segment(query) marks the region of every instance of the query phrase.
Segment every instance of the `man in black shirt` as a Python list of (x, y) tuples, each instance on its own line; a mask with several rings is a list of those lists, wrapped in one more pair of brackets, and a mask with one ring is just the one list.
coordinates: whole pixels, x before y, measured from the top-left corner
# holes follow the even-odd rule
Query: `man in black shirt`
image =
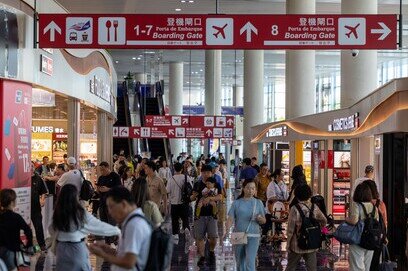
[(45, 196), (48, 192), (47, 188), (43, 180), (35, 171), (34, 165), (32, 165), (31, 189), (31, 219), (35, 230), (37, 242), (40, 247), (42, 251), (46, 251), (46, 247), (42, 222), (42, 216), (41, 211), (42, 203), (45, 203)]
[[(110, 170), (109, 163), (105, 162), (100, 162), (99, 167), (101, 176), (99, 176), (97, 183), (97, 191), (100, 197), (99, 210), (99, 216), (102, 222), (106, 222), (112, 225), (116, 225), (116, 223), (110, 215), (109, 216), (108, 209), (106, 203), (107, 192), (108, 193), (110, 189), (116, 186), (120, 186), (121, 184), (120, 176), (116, 173)], [(107, 237), (107, 243), (110, 243), (111, 238)]]
[(260, 172), (260, 168), (257, 163), (257, 159), (256, 157), (252, 157), (251, 160), (251, 165), (258, 173)]
[[(203, 190), (207, 188), (206, 182), (212, 177), (212, 167), (208, 165), (203, 165), (201, 171), (202, 179), (198, 181), (194, 184), (193, 193), (191, 200), (196, 202), (196, 208), (195, 212), (196, 216), (194, 223), (195, 235), (198, 251), (200, 258), (197, 264), (200, 266), (204, 265), (205, 261), (205, 246), (206, 234), (208, 238), (210, 250), (209, 257), (210, 266), (215, 264), (215, 254), (214, 252), (218, 237), (217, 216), (214, 214), (212, 205), (209, 203), (212, 201), (218, 201), (222, 200), (221, 188), (218, 183), (215, 182), (215, 187), (219, 193), (214, 196), (208, 196), (203, 199)], [(198, 212), (199, 205), (202, 206), (200, 211)]]

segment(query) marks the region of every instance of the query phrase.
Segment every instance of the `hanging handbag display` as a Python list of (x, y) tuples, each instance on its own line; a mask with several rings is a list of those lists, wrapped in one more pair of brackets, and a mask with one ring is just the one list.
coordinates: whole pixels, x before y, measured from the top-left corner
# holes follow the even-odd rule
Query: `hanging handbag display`
[(389, 252), (388, 249), (387, 245), (384, 244), (383, 246), (382, 255), (382, 262), (380, 263), (379, 270), (382, 271), (394, 271), (397, 267), (397, 262), (394, 262), (390, 260)]
[(255, 215), (256, 206), (256, 202), (255, 201), (252, 214), (251, 219), (245, 231), (246, 232), (232, 232), (231, 235), (231, 244), (234, 245), (240, 245), (247, 244), (247, 234), (250, 226), (252, 222), (252, 219)]

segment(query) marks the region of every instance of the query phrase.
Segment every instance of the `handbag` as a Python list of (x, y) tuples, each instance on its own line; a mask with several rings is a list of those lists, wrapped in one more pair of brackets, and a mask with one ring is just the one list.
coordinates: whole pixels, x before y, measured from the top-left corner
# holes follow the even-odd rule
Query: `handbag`
[(245, 232), (232, 232), (231, 235), (231, 244), (234, 245), (242, 245), (247, 244), (247, 235), (250, 225), (255, 214), (256, 206), (256, 202), (255, 202), (250, 222), (249, 222)]
[(361, 236), (364, 228), (364, 224), (363, 220), (359, 220), (357, 224), (355, 225), (351, 225), (346, 222), (344, 222), (338, 226), (336, 230), (333, 235), (339, 242), (346, 244), (356, 245), (360, 244)]
[(387, 245), (384, 244), (383, 246), (382, 253), (382, 262), (380, 263), (379, 270), (382, 271), (392, 271), (397, 268), (397, 262), (394, 262), (390, 260), (389, 252), (388, 249)]

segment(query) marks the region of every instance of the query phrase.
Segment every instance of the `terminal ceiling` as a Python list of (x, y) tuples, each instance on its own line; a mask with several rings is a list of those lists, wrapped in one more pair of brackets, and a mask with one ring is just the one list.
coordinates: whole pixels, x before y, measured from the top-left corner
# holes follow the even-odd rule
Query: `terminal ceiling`
[[(144, 73), (151, 74), (153, 79), (163, 78), (168, 83), (168, 62), (175, 61), (184, 61), (184, 84), (185, 90), (199, 91), (204, 89), (205, 52), (198, 50), (150, 50), (146, 47), (146, 50), (109, 50), (114, 61), (119, 80), (129, 72), (134, 73)], [(160, 14), (216, 14), (216, 0), (195, 0), (190, 4), (188, 0), (184, 3), (180, 0), (144, 0), (140, 1), (132, 0), (57, 0), (69, 13), (111, 13)], [(285, 14), (285, 0), (218, 0), (218, 13), (225, 14)], [(228, 87), (234, 84), (242, 85), (243, 73), (243, 50), (234, 51), (228, 50), (222, 53), (222, 79), (223, 86)], [(265, 52), (265, 83), (284, 79), (285, 71), (285, 50), (270, 50)], [(340, 51), (316, 51), (316, 72), (321, 75), (340, 70)], [(316, 14), (339, 14), (341, 10), (341, 0), (317, 0)], [(379, 5), (378, 13), (391, 14), (399, 14), (399, 0), (378, 0)], [(408, 58), (408, 50), (400, 51), (379, 51), (378, 61), (382, 62), (394, 59)], [(403, 5), (403, 14), (408, 14), (408, 5)], [(404, 36), (404, 44), (408, 44), (408, 31)], [(408, 25), (408, 21), (404, 21), (404, 25)]]

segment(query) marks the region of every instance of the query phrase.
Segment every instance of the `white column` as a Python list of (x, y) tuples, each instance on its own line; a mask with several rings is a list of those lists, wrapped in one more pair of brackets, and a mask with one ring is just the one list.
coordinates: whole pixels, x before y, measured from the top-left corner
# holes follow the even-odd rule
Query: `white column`
[[(349, 107), (370, 93), (377, 88), (377, 50), (360, 50), (357, 56), (352, 56), (351, 50), (342, 50), (341, 55), (341, 108)], [(377, 14), (377, 6), (378, 8), (377, 0), (342, 0), (342, 14)]]
[[(285, 118), (289, 119), (305, 115), (312, 114), (315, 112), (316, 97), (315, 92), (315, 50), (286, 50), (286, 77), (285, 75), (286, 87)], [(315, 0), (286, 0), (286, 14), (315, 14)]]
[[(183, 62), (170, 62), (169, 65), (169, 107), (170, 115), (182, 115), (183, 113)], [(171, 148), (171, 152), (176, 158), (182, 151), (182, 139), (170, 139)]]
[[(205, 115), (221, 115), (221, 77), (222, 55), (220, 50), (206, 50), (205, 53), (205, 109)], [(209, 152), (209, 141), (205, 139), (204, 148), (204, 153), (206, 156)]]
[[(243, 106), (244, 101), (243, 98), (244, 88), (241, 86), (234, 85), (233, 88), (233, 105), (234, 107), (238, 107)], [(235, 130), (236, 140), (241, 140), (242, 143), (243, 139), (243, 117), (236, 114), (235, 119)], [(243, 146), (242, 144), (240, 146), (236, 146), (234, 147), (233, 156), (232, 158), (236, 159), (235, 158), (235, 150), (238, 149), (239, 151), (239, 155), (242, 159), (243, 151)]]
[(257, 145), (251, 143), (251, 127), (264, 123), (264, 103), (263, 105), (264, 97), (264, 50), (245, 50), (244, 53), (244, 126), (244, 142), (243, 140), (244, 157), (257, 157)]
[(67, 155), (75, 157), (77, 161), (79, 161), (80, 149), (80, 131), (81, 127), (80, 116), (80, 104), (79, 100), (72, 98), (68, 98), (67, 114), (67, 118), (69, 124), (67, 128), (68, 136), (68, 151)]

